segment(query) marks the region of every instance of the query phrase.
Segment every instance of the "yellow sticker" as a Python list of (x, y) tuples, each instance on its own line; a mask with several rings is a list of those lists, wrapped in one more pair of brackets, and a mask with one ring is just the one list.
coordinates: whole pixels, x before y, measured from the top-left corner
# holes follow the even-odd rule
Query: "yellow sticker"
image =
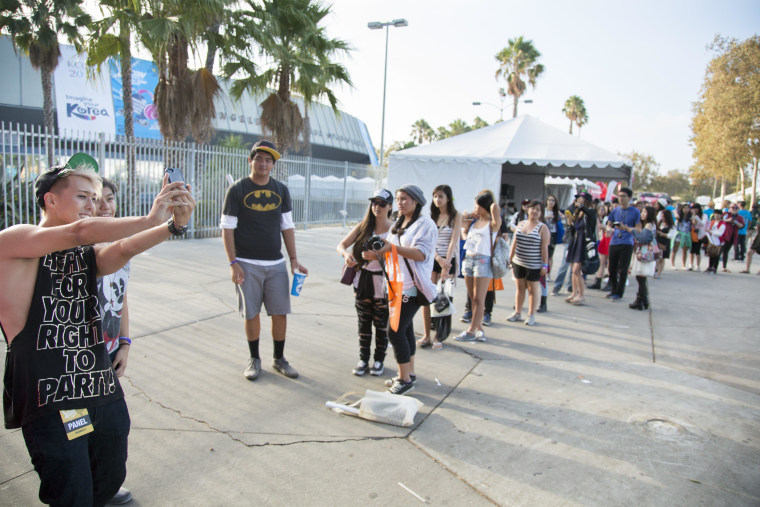
[(61, 410), (60, 413), (68, 439), (72, 440), (78, 437), (94, 431), (94, 429), (89, 415), (87, 409), (75, 409), (71, 410)]

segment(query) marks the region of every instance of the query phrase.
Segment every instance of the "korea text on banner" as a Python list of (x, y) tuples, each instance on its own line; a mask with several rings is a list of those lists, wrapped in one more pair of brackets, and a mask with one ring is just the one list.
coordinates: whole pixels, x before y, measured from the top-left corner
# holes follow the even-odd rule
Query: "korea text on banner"
[(58, 114), (58, 130), (66, 129), (71, 132), (102, 132), (113, 135), (115, 131), (113, 109), (113, 102), (111, 98), (111, 84), (109, 80), (96, 77), (87, 79), (86, 54), (78, 55), (74, 47), (61, 45), (61, 59), (55, 71), (55, 101)]
[[(154, 102), (154, 93), (158, 80), (157, 70), (154, 64), (150, 61), (132, 58), (132, 96), (134, 137), (161, 139), (160, 129), (157, 119), (157, 114)], [(111, 84), (114, 108), (116, 112), (116, 132), (124, 136), (124, 111), (122, 93), (123, 88), (119, 60), (111, 59)]]

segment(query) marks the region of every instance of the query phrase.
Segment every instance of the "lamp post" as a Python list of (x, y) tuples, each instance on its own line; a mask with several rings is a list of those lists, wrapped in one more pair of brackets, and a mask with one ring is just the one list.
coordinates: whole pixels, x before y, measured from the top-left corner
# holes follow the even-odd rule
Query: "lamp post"
[(369, 22), (368, 27), (373, 30), (381, 29), (385, 26), (386, 32), (385, 56), (384, 73), (383, 96), (382, 116), (381, 135), (380, 160), (380, 167), (383, 168), (384, 154), (384, 135), (385, 113), (386, 94), (387, 74), (388, 50), (388, 40), (389, 28), (390, 26), (399, 27), (404, 27), (408, 26), (407, 20), (402, 18), (387, 22)]
[[(476, 106), (483, 105), (489, 105), (496, 108), (500, 110), (500, 121), (503, 121), (503, 114), (504, 104), (503, 99), (500, 106), (495, 104), (487, 102), (475, 101), (472, 102), (472, 105)], [(534, 103), (532, 99), (522, 99), (517, 102), (529, 104)]]

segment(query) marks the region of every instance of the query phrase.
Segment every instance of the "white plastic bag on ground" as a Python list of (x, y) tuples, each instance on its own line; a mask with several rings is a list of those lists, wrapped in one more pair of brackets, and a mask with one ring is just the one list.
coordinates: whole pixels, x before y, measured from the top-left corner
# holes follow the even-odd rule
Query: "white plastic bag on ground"
[(381, 392), (366, 390), (364, 397), (353, 405), (345, 405), (327, 401), (326, 406), (340, 413), (346, 413), (377, 422), (399, 426), (408, 427), (414, 425), (414, 417), (423, 403), (415, 398), (402, 395), (395, 395), (388, 392)]

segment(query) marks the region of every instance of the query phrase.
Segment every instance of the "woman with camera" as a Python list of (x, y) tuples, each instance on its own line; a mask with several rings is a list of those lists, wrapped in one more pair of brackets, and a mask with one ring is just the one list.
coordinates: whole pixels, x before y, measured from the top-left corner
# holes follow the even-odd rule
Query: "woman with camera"
[(397, 331), (389, 325), (389, 336), (399, 368), (399, 373), (392, 381), (388, 392), (394, 394), (404, 394), (414, 388), (414, 360), (416, 343), (413, 326), (413, 319), (421, 304), (428, 304), (436, 297), (437, 289), (431, 280), (438, 232), (435, 223), (430, 217), (421, 215), (422, 208), (426, 202), (422, 190), (414, 185), (405, 185), (396, 190), (396, 199), (398, 210), (398, 219), (391, 229), (386, 242), (376, 253), (382, 255), (392, 251), (392, 245), (396, 245), (396, 251), (399, 258), (398, 265), (403, 281), (402, 296)]
[[(462, 217), (455, 208), (453, 202), (452, 189), (447, 185), (439, 185), (433, 191), (433, 201), (430, 207), (431, 219), (435, 222), (438, 229), (438, 238), (436, 246), (431, 282), (437, 284), (440, 279), (444, 281), (449, 277), (454, 277), (456, 273), (456, 265)], [(417, 345), (424, 347), (432, 345), (432, 350), (440, 350), (443, 346), (438, 336), (433, 337), (432, 342), (430, 337), (431, 323), (431, 312), (429, 306), (423, 306), (423, 313), (424, 330), (423, 337), (417, 341)]]
[(493, 193), (489, 190), (483, 190), (476, 196), (474, 212), (463, 214), (463, 225), (462, 229), (466, 237), (466, 241), (464, 246), (466, 254), (462, 264), (462, 272), (465, 278), (468, 295), (472, 302), (472, 318), (467, 329), (454, 338), (458, 341), (487, 341), (482, 326), (485, 304), (485, 299), (489, 284), (493, 277), (491, 262), (493, 245), (499, 232), (502, 221), (499, 206), (495, 201)]
[[(359, 362), (353, 370), (354, 375), (361, 376), (367, 373), (378, 376), (383, 373), (388, 340), (387, 329), (389, 312), (388, 307), (388, 300), (385, 294), (382, 268), (373, 248), (381, 245), (382, 240), (386, 237), (393, 223), (391, 219), (393, 196), (388, 190), (378, 189), (370, 199), (370, 204), (364, 219), (337, 245), (337, 251), (344, 257), (346, 268), (354, 273), (353, 284), (355, 295), (355, 306), (358, 318), (359, 350)], [(370, 359), (373, 324), (375, 328), (375, 349), (371, 366)]]

